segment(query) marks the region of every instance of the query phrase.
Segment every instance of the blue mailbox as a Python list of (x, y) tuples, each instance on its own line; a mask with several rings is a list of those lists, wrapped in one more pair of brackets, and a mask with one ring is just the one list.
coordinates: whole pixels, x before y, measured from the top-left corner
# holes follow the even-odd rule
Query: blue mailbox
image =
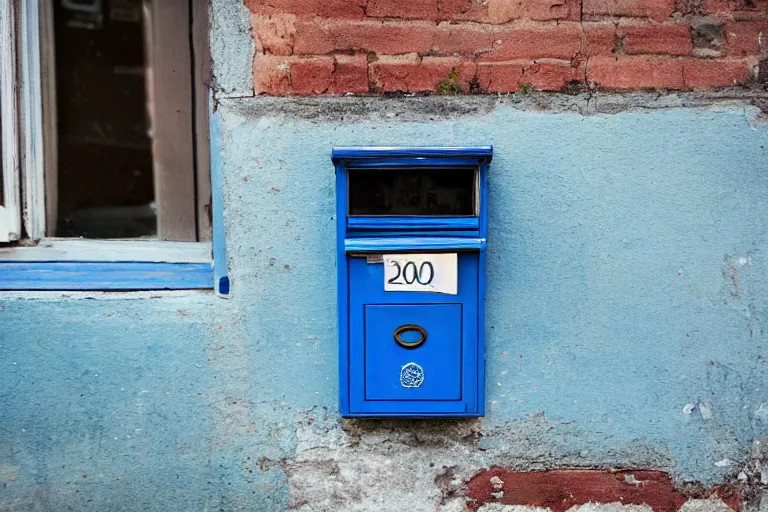
[(471, 148), (418, 148), (374, 147), (334, 148), (332, 154), (337, 180), (337, 246), (340, 402), (343, 417), (475, 417), (484, 415), (484, 301), (486, 226), (486, 175), (492, 156), (491, 146)]

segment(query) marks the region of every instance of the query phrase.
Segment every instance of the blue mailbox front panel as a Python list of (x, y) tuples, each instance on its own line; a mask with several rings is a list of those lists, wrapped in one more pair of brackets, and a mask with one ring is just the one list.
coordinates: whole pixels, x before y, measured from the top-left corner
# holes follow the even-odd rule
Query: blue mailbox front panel
[(338, 221), (338, 290), (340, 346), (340, 400), (343, 417), (471, 417), (484, 415), (483, 307), (485, 252), (485, 178), (492, 148), (478, 148), (337, 148), (332, 152), (337, 171)]

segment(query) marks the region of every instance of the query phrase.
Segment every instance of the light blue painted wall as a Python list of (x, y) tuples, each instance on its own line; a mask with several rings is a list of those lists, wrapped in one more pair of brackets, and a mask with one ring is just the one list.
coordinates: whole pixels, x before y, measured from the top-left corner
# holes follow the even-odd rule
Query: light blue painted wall
[[(481, 429), (482, 438), (453, 463), (477, 468), (496, 463), (531, 469), (550, 465), (654, 467), (671, 471), (676, 479), (714, 483), (745, 461), (753, 438), (768, 433), (768, 126), (757, 122), (757, 111), (740, 104), (696, 109), (653, 109), (604, 115), (519, 110), (503, 103), (488, 111), (401, 117), (408, 103), (373, 104), (368, 114), (313, 116), (311, 101), (300, 116), (278, 111), (275, 103), (256, 99), (221, 101), (226, 232), (232, 292), (230, 300), (197, 293), (132, 299), (2, 298), (0, 308), (0, 508), (18, 510), (84, 509), (227, 510), (242, 506), (257, 510), (282, 510), (300, 485), (293, 477), (308, 455), (306, 426), (317, 420), (330, 450), (351, 425), (337, 420), (333, 167), (329, 158), (331, 145), (495, 145), (489, 180), (490, 200), (487, 315), (487, 418), (469, 424)], [(429, 429), (424, 422), (387, 422), (387, 432)], [(389, 436), (367, 421), (366, 436)], [(687, 403), (697, 405), (690, 415), (682, 412)], [(390, 453), (395, 461), (407, 451)]]

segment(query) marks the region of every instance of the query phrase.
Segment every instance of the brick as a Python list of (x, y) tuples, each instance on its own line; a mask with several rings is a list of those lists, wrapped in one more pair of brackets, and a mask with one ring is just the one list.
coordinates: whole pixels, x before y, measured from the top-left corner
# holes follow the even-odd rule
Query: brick
[(395, 55), (413, 53), (425, 54), (429, 51), (437, 28), (434, 23), (417, 21), (411, 22), (361, 21), (329, 20), (314, 18), (296, 22), (296, 32), (294, 48), (294, 54), (303, 55), (313, 55), (352, 51), (371, 52), (387, 55)]
[(343, 94), (347, 93), (362, 94), (369, 92), (368, 73), (368, 63), (365, 55), (357, 55), (351, 56), (339, 55), (334, 57), (334, 66), (332, 80), (327, 92), (331, 94)]
[(613, 53), (616, 43), (616, 25), (611, 22), (585, 22), (581, 25), (583, 26), (584, 46), (582, 51), (586, 56), (609, 55)]
[[(555, 470), (532, 472), (518, 472), (502, 467), (492, 467), (475, 475), (467, 484), (467, 493), (475, 509), (487, 503), (498, 503), (504, 505), (522, 505), (545, 508), (555, 512), (563, 512), (576, 506), (591, 503), (611, 503), (625, 505), (644, 505), (655, 511), (676, 511), (686, 500), (686, 496), (676, 490), (670, 477), (664, 472), (643, 470), (614, 472), (601, 470)], [(502, 482), (501, 489), (494, 488), (494, 482)], [(629, 483), (629, 476), (642, 485)]]
[(468, 0), (440, 0), (450, 3), (450, 7), (439, 8), (438, 19), (453, 21), (472, 21), (481, 23), (502, 24), (517, 20), (528, 19), (537, 21), (564, 20), (579, 21), (581, 17), (581, 0), (489, 0), (483, 2)]
[(365, 55), (332, 57), (326, 56), (305, 58), (258, 55), (254, 58), (253, 71), (254, 89), (256, 94), (265, 94), (281, 96), (292, 95), (339, 94), (350, 92), (355, 93), (368, 93), (367, 63)]
[(646, 17), (657, 21), (661, 21), (669, 17), (675, 9), (675, 4), (674, 0), (583, 0), (583, 12), (585, 16), (593, 16), (597, 15), (604, 16), (633, 17)]
[[(562, 512), (613, 511), (624, 510), (628, 511), (648, 510), (669, 512), (674, 511), (685, 512), (702, 511), (741, 510), (745, 490), (738, 485), (716, 485), (707, 490), (686, 493), (674, 485), (669, 475), (660, 471), (636, 469), (618, 471), (596, 470), (551, 470), (532, 472), (520, 472), (499, 466), (482, 470), (470, 479), (467, 485), (467, 494), (472, 510), (520, 510)], [(690, 499), (690, 494), (698, 498)]]
[(518, 90), (520, 79), (523, 73), (524, 65), (520, 63), (490, 62), (479, 63), (477, 67), (477, 77), (481, 91), (492, 93), (504, 93), (515, 92)]
[(493, 27), (480, 25), (460, 24), (441, 24), (437, 29), (431, 47), (431, 53), (437, 55), (456, 55), (473, 56), (479, 53), (486, 53), (491, 51), (497, 38), (497, 34)]
[(580, 0), (524, 0), (524, 14), (526, 18), (539, 21), (554, 20), (566, 20), (579, 21), (581, 17), (581, 4)]
[(510, 21), (522, 18), (524, 10), (523, 4), (523, 0), (488, 0), (487, 6), (488, 12), (488, 18), (490, 22), (499, 24), (506, 23)]
[(584, 82), (584, 66), (572, 66), (568, 61), (559, 63), (533, 63), (524, 67), (522, 76), (520, 79), (520, 84), (528, 84), (538, 91), (562, 91), (570, 82)]
[(365, 12), (368, 17), (393, 18), (427, 20), (436, 20), (438, 17), (438, 4), (437, 0), (369, 0)]
[(289, 59), (285, 57), (262, 55), (257, 54), (254, 58), (253, 63), (253, 81), (255, 94), (265, 94), (282, 96), (290, 94), (291, 89), (291, 83)]
[(638, 25), (620, 26), (616, 34), (621, 38), (623, 51), (628, 55), (643, 54), (688, 55), (692, 52), (691, 30), (688, 24), (653, 24), (649, 25)]
[(376, 61), (369, 64), (370, 77), (373, 83), (378, 87), (381, 92), (437, 92), (438, 84), (445, 80), (449, 81), (454, 70), (458, 74), (455, 81), (465, 93), (469, 88), (469, 82), (474, 76), (474, 65), (459, 58), (447, 57), (427, 57), (421, 58), (416, 55), (406, 56), (385, 56)]
[(345, 19), (363, 19), (366, 0), (244, 0), (245, 6), (252, 12), (258, 14), (271, 14), (288, 13), (300, 16), (316, 16)]
[(726, 40), (725, 45), (727, 55), (732, 56), (744, 57), (754, 55), (761, 55), (761, 50), (768, 53), (768, 20), (761, 21), (735, 22), (726, 24), (725, 29), (725, 36)]
[(644, 57), (595, 57), (589, 60), (587, 70), (588, 82), (606, 89), (671, 89), (680, 90), (686, 88), (683, 79), (683, 63), (677, 59), (658, 57)]
[(485, 3), (472, 0), (438, 0), (438, 20), (443, 21), (472, 21), (485, 23), (489, 23), (487, 4)]
[(492, 61), (509, 61), (521, 59), (532, 59), (549, 58), (570, 60), (578, 55), (582, 46), (581, 29), (578, 23), (563, 22), (557, 25), (538, 27), (527, 25), (507, 26), (497, 28), (494, 32), (494, 50), (481, 56), (481, 60)]
[(325, 57), (313, 57), (311, 58), (292, 59), (289, 64), (290, 82), (290, 94), (297, 95), (314, 95), (326, 93), (332, 82), (333, 68), (334, 70), (333, 58)]
[(683, 76), (686, 87), (692, 89), (705, 89), (717, 87), (731, 86), (746, 81), (750, 78), (750, 71), (747, 59), (731, 59), (725, 60), (704, 59), (700, 60), (695, 60), (685, 61), (683, 65)]
[(251, 25), (257, 52), (275, 55), (285, 56), (293, 54), (293, 48), (296, 32), (295, 23), (296, 19), (295, 15), (287, 14), (259, 15), (256, 14), (251, 16)]

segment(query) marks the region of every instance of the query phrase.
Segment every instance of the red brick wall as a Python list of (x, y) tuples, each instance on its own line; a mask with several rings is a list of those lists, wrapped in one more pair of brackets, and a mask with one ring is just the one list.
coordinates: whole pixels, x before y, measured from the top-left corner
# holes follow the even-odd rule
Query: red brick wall
[(768, 0), (243, 0), (252, 14), (252, 27), (257, 50), (254, 59), (254, 86), (257, 94), (296, 95), (397, 92), (484, 93), (527, 91), (576, 91), (586, 87), (622, 90), (653, 89), (697, 90), (765, 80), (768, 70)]

